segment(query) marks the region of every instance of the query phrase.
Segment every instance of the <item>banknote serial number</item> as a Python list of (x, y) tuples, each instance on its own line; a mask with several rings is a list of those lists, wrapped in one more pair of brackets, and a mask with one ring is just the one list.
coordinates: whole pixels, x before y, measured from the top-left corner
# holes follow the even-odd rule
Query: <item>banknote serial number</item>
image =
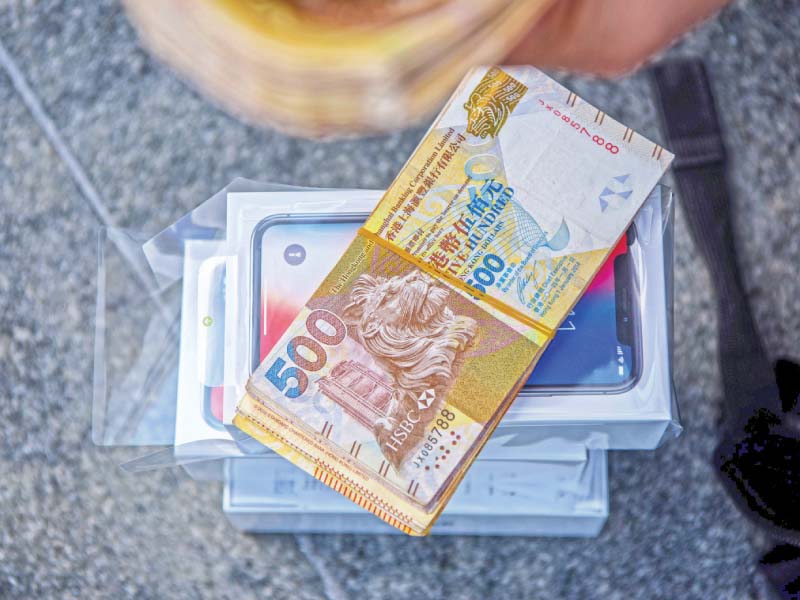
[(593, 142), (607, 151), (611, 154), (616, 155), (619, 151), (619, 147), (610, 141), (606, 141), (602, 136), (596, 134), (592, 134), (586, 127), (579, 122), (573, 119), (567, 114), (547, 103), (543, 100), (539, 98), (539, 103), (549, 112), (566, 123), (579, 134), (584, 135)]
[[(345, 339), (347, 331), (346, 326), (340, 318), (332, 312), (322, 309), (316, 309), (309, 314), (305, 324), (308, 335), (297, 335), (287, 343), (286, 353), (295, 366), (286, 366), (288, 361), (278, 356), (264, 375), (284, 396), (291, 399), (300, 397), (308, 388), (308, 376), (306, 371), (316, 372), (322, 369), (327, 363), (327, 353), (324, 346), (337, 346)], [(320, 328), (321, 324), (327, 325), (326, 329)], [(294, 385), (289, 385), (293, 381)]]
[[(451, 423), (456, 417), (455, 413), (445, 408), (440, 410), (439, 416), (436, 420), (426, 440), (423, 444), (419, 452), (413, 461), (413, 465), (418, 468), (421, 468), (426, 460), (429, 460), (435, 451), (437, 446), (443, 438), (446, 432), (450, 429)], [(436, 456), (437, 462), (440, 457), (445, 455)], [(440, 468), (437, 463), (436, 468)]]

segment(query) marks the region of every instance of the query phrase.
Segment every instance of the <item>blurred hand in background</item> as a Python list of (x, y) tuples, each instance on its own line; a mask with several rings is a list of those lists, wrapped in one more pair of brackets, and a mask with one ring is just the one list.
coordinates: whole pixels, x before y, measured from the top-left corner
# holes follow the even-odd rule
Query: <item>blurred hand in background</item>
[(728, 0), (556, 0), (553, 5), (523, 40), (510, 54), (505, 62), (512, 64), (531, 64), (544, 68), (560, 68), (583, 73), (605, 76), (617, 76), (633, 70), (648, 58), (671, 43), (674, 39), (727, 4)]

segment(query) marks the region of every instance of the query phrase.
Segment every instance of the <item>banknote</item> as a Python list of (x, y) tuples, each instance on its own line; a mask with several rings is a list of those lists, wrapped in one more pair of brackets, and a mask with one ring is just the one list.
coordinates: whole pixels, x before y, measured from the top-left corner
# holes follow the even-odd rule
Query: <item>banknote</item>
[(250, 379), (233, 423), (328, 485), (406, 533), (420, 535), (428, 531), (555, 333), (672, 159), (672, 155), (594, 108), (534, 68), (476, 68), (466, 77), (340, 260)]
[[(528, 74), (496, 69), (470, 75), (369, 219), (365, 229), (460, 287), (465, 287), (489, 303), (501, 304), (523, 322), (543, 324), (549, 334), (556, 328), (605, 257), (606, 249), (614, 244), (666, 167), (671, 155), (582, 100), (542, 73)], [(497, 135), (505, 127), (513, 129), (514, 134)]]

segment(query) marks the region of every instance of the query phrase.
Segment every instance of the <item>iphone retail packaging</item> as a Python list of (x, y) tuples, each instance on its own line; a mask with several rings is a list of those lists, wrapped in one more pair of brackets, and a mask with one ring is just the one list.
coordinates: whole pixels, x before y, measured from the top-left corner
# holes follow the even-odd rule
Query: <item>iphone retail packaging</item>
[[(593, 450), (582, 460), (476, 461), (432, 530), (431, 534), (530, 536), (596, 536), (608, 517), (607, 467), (605, 450)], [(233, 525), (244, 531), (263, 533), (394, 533), (393, 528), (376, 519), (353, 503), (279, 457), (273, 456), (251, 459), (230, 459), (226, 461), (223, 494), (223, 510)]]
[[(587, 448), (644, 449), (656, 447), (664, 437), (679, 431), (671, 378), (671, 235), (670, 224), (671, 192), (658, 185), (589, 288), (560, 329), (530, 379), (481, 453), (481, 458), (511, 460), (553, 455), (577, 457)], [(182, 345), (181, 363), (194, 364), (203, 381), (202, 400), (179, 402), (177, 421), (194, 424), (193, 434), (181, 441), (227, 440), (239, 433), (230, 424), (248, 377), (337, 260), (382, 194), (377, 191), (337, 191), (228, 193), (227, 236), (223, 251), (216, 241), (217, 254), (198, 261), (187, 252), (184, 285), (184, 307), (194, 301), (198, 315), (191, 321), (198, 344)], [(263, 446), (240, 441), (239, 446), (244, 453), (265, 453)], [(185, 390), (182, 377), (179, 393), (182, 399), (201, 392)], [(202, 418), (185, 418), (185, 411), (202, 411)]]

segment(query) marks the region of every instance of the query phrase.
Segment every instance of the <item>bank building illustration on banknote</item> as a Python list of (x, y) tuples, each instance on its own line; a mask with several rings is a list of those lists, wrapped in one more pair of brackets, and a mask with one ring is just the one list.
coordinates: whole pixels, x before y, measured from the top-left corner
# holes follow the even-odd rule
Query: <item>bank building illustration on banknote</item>
[(398, 469), (408, 454), (417, 444), (409, 437), (424, 429), (412, 426), (433, 416), (460, 367), (459, 357), (472, 343), (477, 332), (477, 323), (473, 318), (455, 314), (447, 303), (450, 292), (432, 277), (414, 268), (408, 274), (389, 277), (377, 277), (367, 274), (361, 275), (353, 287), (344, 315), (350, 335), (355, 337), (372, 360), (372, 365), (348, 358), (336, 364), (328, 375), (317, 380), (320, 391), (337, 404), (356, 421), (373, 432), (384, 456)]

